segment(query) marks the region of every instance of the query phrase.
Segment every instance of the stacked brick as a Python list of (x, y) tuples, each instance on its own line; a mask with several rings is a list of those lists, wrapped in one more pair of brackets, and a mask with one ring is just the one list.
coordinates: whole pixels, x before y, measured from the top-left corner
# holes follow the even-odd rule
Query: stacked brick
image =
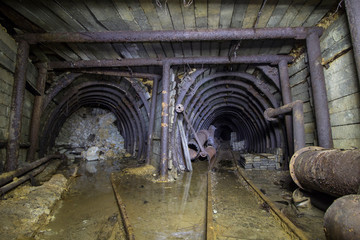
[(251, 169), (258, 170), (279, 170), (281, 167), (280, 162), (281, 164), (282, 156), (281, 154), (260, 153), (262, 154), (252, 154), (246, 153), (248, 154), (240, 154), (240, 165), (247, 170), (253, 170)]

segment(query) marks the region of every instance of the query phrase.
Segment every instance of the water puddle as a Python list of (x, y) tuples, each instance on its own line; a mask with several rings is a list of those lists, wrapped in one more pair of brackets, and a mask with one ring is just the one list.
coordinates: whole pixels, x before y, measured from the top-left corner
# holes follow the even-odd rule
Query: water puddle
[(195, 162), (193, 172), (187, 172), (174, 182), (160, 183), (156, 183), (134, 175), (119, 174), (115, 175), (117, 190), (120, 193), (122, 200), (126, 206), (126, 211), (133, 229), (136, 239), (205, 239), (207, 179), (207, 162)]

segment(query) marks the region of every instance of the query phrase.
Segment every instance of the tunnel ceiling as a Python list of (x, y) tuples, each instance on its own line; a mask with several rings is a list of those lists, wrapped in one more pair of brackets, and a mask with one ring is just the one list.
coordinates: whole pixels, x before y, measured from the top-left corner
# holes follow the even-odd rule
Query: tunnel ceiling
[[(331, 10), (337, 5), (337, 0), (315, 0), (307, 1), (289, 0), (224, 1), (219, 0), (211, 1), (169, 1), (159, 0), (155, 1), (139, 0), (131, 1), (109, 0), (99, 1), (95, 0), (83, 1), (63, 0), (59, 1), (51, 0), (3, 0), (0, 4), (0, 21), (10, 34), (29, 32), (37, 33), (50, 32), (85, 32), (122, 31), (170, 30), (213, 29), (230, 28), (260, 28), (314, 26)], [(80, 60), (138, 58), (188, 57), (195, 56), (234, 56), (264, 54), (287, 54), (293, 48), (296, 40), (254, 40), (232, 41), (173, 42), (133, 43), (44, 43), (31, 47), (31, 55), (34, 61), (40, 61), (45, 59), (73, 61)], [(243, 71), (247, 70), (251, 73), (253, 68), (244, 64), (225, 67), (220, 65), (218, 71)], [(161, 69), (154, 67), (143, 67), (131, 67), (133, 72), (142, 72), (161, 73)], [(129, 67), (122, 70), (129, 71)]]

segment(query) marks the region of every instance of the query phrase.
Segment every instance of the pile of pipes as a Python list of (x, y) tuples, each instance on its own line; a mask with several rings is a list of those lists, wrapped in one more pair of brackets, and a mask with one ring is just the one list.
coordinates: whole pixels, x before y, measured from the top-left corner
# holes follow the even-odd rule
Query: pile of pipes
[(217, 144), (214, 135), (216, 128), (212, 125), (211, 125), (208, 130), (203, 129), (203, 130), (198, 131), (194, 137), (188, 142), (188, 146), (191, 160), (199, 159), (200, 160), (208, 160), (210, 163), (214, 157), (216, 153)]

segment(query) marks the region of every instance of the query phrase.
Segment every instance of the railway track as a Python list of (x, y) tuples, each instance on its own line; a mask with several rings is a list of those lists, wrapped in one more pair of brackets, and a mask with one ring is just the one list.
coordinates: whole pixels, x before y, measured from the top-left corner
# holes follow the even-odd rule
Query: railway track
[[(184, 208), (191, 208), (192, 204), (185, 201), (189, 201), (201, 207), (206, 208), (201, 220), (196, 220), (188, 226), (180, 228), (178, 224), (168, 220), (175, 218), (178, 212), (170, 212), (168, 216), (163, 215), (155, 216), (150, 221), (157, 221), (157, 218), (163, 218), (168, 219), (161, 223), (152, 225), (157, 228), (152, 230), (140, 230), (136, 231), (138, 223), (132, 225), (132, 221), (137, 222), (137, 218), (142, 218), (142, 221), (149, 221), (144, 217), (127, 213), (127, 204), (132, 205), (136, 198), (132, 197), (132, 200), (127, 202), (122, 199), (122, 193), (119, 187), (119, 179), (112, 173), (111, 180), (113, 188), (120, 211), (121, 218), (119, 223), (123, 225), (128, 239), (145, 239), (207, 239), (211, 240), (216, 239), (257, 239), (308, 239), (303, 232), (294, 225), (246, 176), (243, 170), (236, 163), (233, 153), (229, 150), (224, 150), (219, 152), (217, 157), (221, 158), (225, 155), (227, 161), (231, 162), (233, 166), (224, 171), (209, 172), (197, 173), (206, 178), (206, 185), (204, 197), (200, 197), (198, 204), (188, 196), (184, 197), (186, 192), (191, 196), (198, 192), (191, 192), (191, 187), (195, 184), (204, 186), (197, 181), (190, 180), (188, 188), (181, 186), (181, 188), (173, 186), (174, 182), (159, 187), (164, 188), (162, 192), (172, 190), (171, 194), (176, 194), (180, 192), (183, 200), (180, 202), (173, 202), (163, 199), (168, 209), (170, 205), (174, 208), (183, 209), (179, 215), (184, 214)], [(158, 229), (165, 227), (164, 223), (178, 226), (169, 230), (165, 234)], [(179, 219), (173, 221), (189, 221), (187, 217), (183, 216)], [(221, 189), (228, 189), (225, 191), (226, 197), (222, 196)], [(197, 226), (196, 230), (190, 230), (192, 225)], [(150, 235), (139, 233), (148, 231)], [(159, 231), (159, 238), (156, 237), (156, 231)], [(134, 205), (132, 208), (137, 208), (142, 207)], [(157, 205), (160, 211), (162, 205)], [(168, 199), (173, 198), (169, 194)], [(205, 203), (201, 202), (205, 197)], [(137, 196), (141, 197), (140, 191)], [(149, 211), (153, 210), (150, 205)], [(143, 213), (146, 211), (142, 210), (139, 212)], [(123, 195), (128, 196), (129, 192)], [(144, 200), (147, 201), (151, 202), (154, 200)], [(190, 179), (194, 177), (190, 174)], [(199, 234), (196, 232), (203, 231)], [(148, 187), (146, 184), (144, 188)]]

